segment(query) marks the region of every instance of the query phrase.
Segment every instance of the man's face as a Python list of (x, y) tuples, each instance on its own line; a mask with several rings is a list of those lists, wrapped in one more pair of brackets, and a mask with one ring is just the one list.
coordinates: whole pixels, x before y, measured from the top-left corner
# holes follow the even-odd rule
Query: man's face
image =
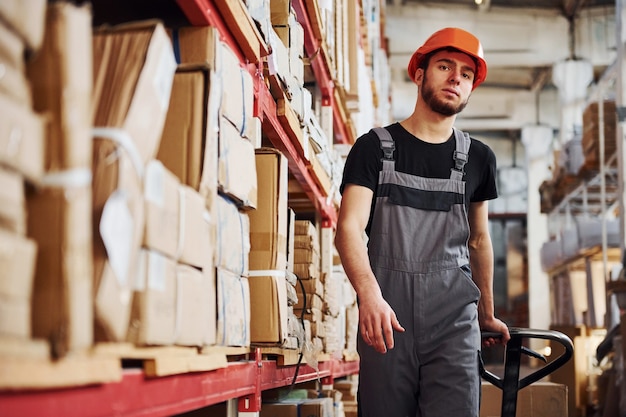
[(445, 116), (452, 116), (461, 112), (467, 104), (473, 87), (476, 66), (472, 58), (466, 54), (461, 52), (441, 50), (432, 56), (426, 70), (418, 70), (416, 78), (421, 96), (424, 101), (432, 110)]

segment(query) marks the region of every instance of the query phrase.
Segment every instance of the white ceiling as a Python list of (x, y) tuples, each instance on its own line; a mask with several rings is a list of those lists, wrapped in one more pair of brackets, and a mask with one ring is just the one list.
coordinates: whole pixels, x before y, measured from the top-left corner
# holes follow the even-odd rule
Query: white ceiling
[[(474, 33), (482, 42), (489, 70), (487, 79), (472, 95), (469, 106), (458, 116), (457, 127), (473, 131), (516, 130), (528, 124), (542, 123), (558, 128), (560, 118), (558, 92), (552, 82), (552, 66), (557, 62), (569, 59), (584, 59), (592, 62), (596, 81), (615, 58), (615, 7), (604, 0), (589, 1), (571, 0), (534, 1), (484, 0), (490, 7), (477, 7), (472, 0), (432, 1), (397, 1), (387, 2), (385, 13), (385, 33), (388, 38), (389, 58), (392, 74), (392, 111), (394, 120), (400, 120), (409, 115), (413, 108), (416, 88), (406, 75), (406, 65), (413, 51), (422, 44), (429, 35), (442, 27), (457, 26)], [(576, 17), (569, 20), (564, 16), (564, 10), (575, 11)], [(545, 3), (545, 7), (520, 7), (521, 3), (534, 4)]]

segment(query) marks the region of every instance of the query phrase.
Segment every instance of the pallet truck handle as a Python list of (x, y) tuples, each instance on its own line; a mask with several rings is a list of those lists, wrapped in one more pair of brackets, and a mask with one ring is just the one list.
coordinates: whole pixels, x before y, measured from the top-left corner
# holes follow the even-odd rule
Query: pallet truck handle
[[(573, 356), (573, 343), (569, 337), (560, 332), (552, 330), (529, 329), (523, 328), (509, 328), (511, 338), (507, 345), (507, 356), (510, 349), (520, 349), (521, 352), (537, 357), (545, 362), (545, 357), (520, 345), (522, 340), (531, 338), (538, 339), (552, 340), (561, 344), (565, 349), (563, 354), (543, 367), (521, 379), (518, 383), (517, 391), (537, 381), (548, 375), (566, 363)], [(503, 388), (503, 379), (485, 369), (481, 362), (481, 373), (484, 379), (501, 389)], [(481, 332), (482, 338), (500, 338), (502, 334), (493, 332)]]
[[(502, 417), (514, 417), (516, 408), (517, 392), (551, 373), (566, 363), (573, 356), (573, 344), (570, 338), (560, 332), (534, 329), (518, 328), (511, 328), (509, 331), (511, 338), (507, 343), (505, 360), (504, 377), (502, 378), (485, 369), (481, 359), (480, 364), (481, 377), (503, 391), (502, 406)], [(522, 340), (532, 338), (550, 340), (560, 343), (566, 349), (561, 355), (541, 368), (519, 380), (520, 357), (522, 353), (544, 359), (543, 356), (522, 346)], [(501, 334), (490, 332), (482, 332), (482, 338), (499, 338)]]

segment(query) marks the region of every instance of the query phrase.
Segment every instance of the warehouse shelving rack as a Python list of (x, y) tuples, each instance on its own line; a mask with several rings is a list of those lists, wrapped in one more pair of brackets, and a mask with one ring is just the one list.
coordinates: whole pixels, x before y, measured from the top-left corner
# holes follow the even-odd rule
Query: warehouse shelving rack
[[(237, 53), (243, 65), (247, 65), (255, 81), (255, 116), (262, 118), (262, 129), (273, 145), (287, 156), (291, 173), (298, 181), (320, 215), (324, 227), (334, 227), (337, 219), (336, 207), (332, 203), (330, 198), (321, 191), (321, 185), (309, 168), (303, 152), (298, 146), (297, 128), (284, 117), (280, 117), (277, 112), (277, 105), (262, 77), (263, 71), (262, 60), (270, 51), (239, 0), (176, 0), (192, 25), (210, 25), (217, 28), (224, 42)], [(334, 143), (351, 143), (355, 140), (347, 127), (345, 114), (339, 102), (334, 99), (335, 86), (330, 70), (327, 53), (319, 36), (318, 22), (313, 22), (306, 8), (314, 6), (314, 2), (306, 0), (292, 0), (292, 6), (304, 30), (305, 50), (322, 95), (322, 105), (332, 107)]]
[[(119, 416), (168, 416), (195, 410), (229, 400), (237, 400), (239, 416), (259, 416), (262, 391), (318, 379), (324, 385), (332, 384), (334, 379), (359, 373), (359, 359), (345, 360), (330, 356), (319, 361), (316, 369), (305, 363), (292, 365), (280, 365), (277, 360), (263, 358), (262, 349), (253, 347), (242, 359), (229, 362), (225, 367), (209, 371), (193, 372), (160, 377), (149, 377), (139, 368), (122, 368), (121, 381), (51, 389), (7, 390), (0, 391), (0, 415), (9, 417), (30, 415), (45, 416), (83, 417), (112, 415)], [(255, 101), (255, 116), (261, 118), (263, 132), (273, 145), (287, 156), (290, 172), (298, 181), (320, 216), (324, 228), (334, 228), (337, 217), (336, 208), (322, 190), (321, 186), (297, 145), (297, 134), (293, 125), (277, 112), (278, 106), (263, 78), (263, 57), (269, 54), (268, 48), (240, 0), (175, 0), (190, 24), (196, 26), (209, 25), (217, 28), (223, 41), (238, 55), (242, 66), (250, 71), (254, 79)], [(315, 3), (305, 0), (293, 0), (292, 5), (305, 33), (305, 49), (322, 94), (322, 105), (332, 107), (334, 136), (335, 143), (352, 143), (354, 139), (348, 130), (344, 111), (335, 98), (335, 90), (325, 51), (306, 9)]]
[[(600, 219), (601, 229), (601, 244), (593, 248), (588, 248), (572, 258), (567, 258), (547, 271), (552, 278), (569, 268), (589, 269), (588, 265), (592, 260), (601, 261), (606, 285), (610, 286), (610, 273), (608, 265), (610, 261), (619, 261), (622, 249), (608, 247), (607, 238), (607, 215), (614, 210), (622, 211), (621, 206), (623, 197), (622, 162), (621, 154), (619, 122), (615, 132), (615, 137), (605, 137), (605, 128), (603, 104), (615, 89), (619, 79), (618, 66), (617, 60), (607, 68), (590, 92), (586, 104), (597, 102), (598, 106), (597, 124), (598, 150), (599, 158), (597, 170), (587, 177), (581, 180), (579, 184), (567, 193), (563, 198), (548, 214), (549, 225), (559, 230), (570, 221), (572, 216), (580, 216), (586, 218)], [(601, 319), (592, 312), (587, 316), (588, 324), (595, 328)], [(590, 299), (594, 299), (594, 288), (589, 279), (586, 290)], [(617, 149), (612, 155), (605, 151), (608, 145), (607, 141), (613, 141), (612, 145)], [(608, 325), (616, 319), (609, 308), (607, 317), (609, 321)], [(624, 232), (621, 228), (620, 233), (623, 241)], [(607, 302), (607, 307), (611, 305), (609, 296)], [(605, 295), (609, 295), (605, 285)], [(562, 308), (556, 304), (555, 309)]]
[[(206, 372), (195, 372), (163, 377), (147, 378), (140, 369), (128, 369), (123, 372), (122, 380), (118, 382), (52, 390), (5, 392), (0, 393), (0, 413), (4, 416), (73, 417), (121, 416), (169, 416), (199, 409), (233, 399), (238, 399), (240, 413), (254, 413), (260, 411), (262, 391), (292, 385), (297, 365), (279, 366), (276, 360), (262, 359), (261, 349), (257, 348), (252, 353), (253, 359), (231, 362), (224, 368)], [(318, 364), (318, 370), (306, 364), (300, 365), (295, 383), (318, 380), (325, 385), (331, 385), (334, 379), (357, 373), (359, 361), (345, 361), (331, 358)]]

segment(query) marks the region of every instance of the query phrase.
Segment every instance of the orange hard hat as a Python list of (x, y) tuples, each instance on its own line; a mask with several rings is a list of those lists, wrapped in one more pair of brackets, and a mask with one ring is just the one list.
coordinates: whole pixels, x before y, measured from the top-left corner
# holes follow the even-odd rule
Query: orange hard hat
[(429, 53), (439, 49), (451, 47), (467, 54), (475, 58), (477, 65), (473, 85), (473, 89), (475, 88), (485, 80), (487, 73), (487, 65), (485, 60), (482, 46), (479, 40), (472, 34), (460, 28), (444, 28), (431, 35), (422, 46), (417, 49), (412, 56), (407, 69), (412, 80), (424, 57)]

